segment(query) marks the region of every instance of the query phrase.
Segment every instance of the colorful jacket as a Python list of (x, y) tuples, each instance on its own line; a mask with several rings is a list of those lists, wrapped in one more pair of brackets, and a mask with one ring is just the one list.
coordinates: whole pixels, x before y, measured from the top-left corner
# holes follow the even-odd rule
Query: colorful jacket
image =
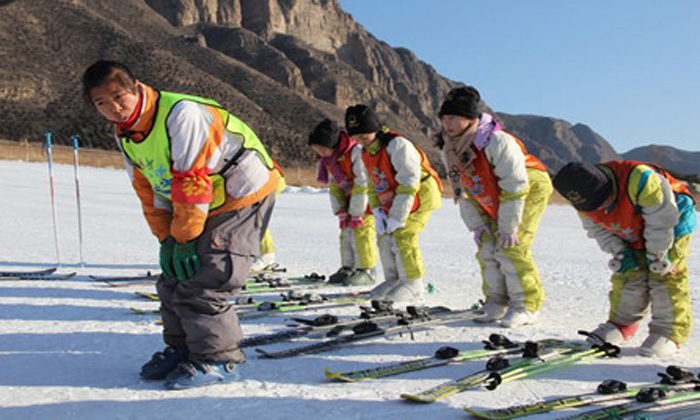
[(370, 181), (369, 196), (369, 204), (372, 209), (381, 207), (387, 212), (388, 216), (401, 223), (405, 223), (411, 212), (416, 211), (419, 207), (425, 209), (437, 209), (441, 207), (441, 197), (442, 185), (438, 175), (431, 165), (424, 152), (407, 139), (397, 134), (384, 129), (378, 136), (376, 141), (363, 149), (362, 159), (367, 169)]
[[(459, 206), (461, 216), (469, 230), (473, 230), (487, 222), (489, 218), (497, 221), (498, 230), (505, 233), (516, 233), (523, 216), (525, 198), (529, 191), (529, 183), (528, 170), (546, 171), (545, 165), (536, 158), (528, 153), (519, 139), (499, 127), (494, 131), (489, 131), (481, 119), (478, 135), (471, 147), (475, 157), (465, 172), (448, 169), (448, 176), (452, 182), (461, 184), (465, 191), (461, 196), (456, 197)], [(447, 160), (443, 154), (443, 159), (446, 165)]]
[(652, 164), (633, 161), (612, 161), (597, 165), (611, 176), (614, 181), (615, 200), (606, 207), (590, 212), (581, 212), (580, 215), (589, 237), (595, 238), (604, 251), (615, 254), (628, 247), (653, 253), (665, 253), (672, 247), (675, 238), (689, 234), (695, 229), (695, 211), (692, 197), (686, 186), (662, 169)]
[(361, 217), (366, 213), (368, 206), (368, 177), (366, 169), (362, 160), (362, 148), (358, 143), (343, 152), (338, 158), (338, 162), (346, 179), (351, 181), (351, 186), (347, 191), (339, 186), (333, 178), (330, 187), (330, 195), (332, 211), (335, 215), (340, 211), (347, 211), (350, 216), (357, 217)]
[(252, 205), (276, 190), (280, 176), (264, 147), (252, 130), (240, 120), (223, 109), (213, 100), (155, 90), (139, 83), (142, 103), (138, 118), (129, 130), (117, 128), (115, 135), (119, 146), (123, 153), (127, 171), (141, 203), (147, 221), (154, 235), (161, 241), (171, 234), (179, 244), (195, 239), (203, 232), (207, 217)]

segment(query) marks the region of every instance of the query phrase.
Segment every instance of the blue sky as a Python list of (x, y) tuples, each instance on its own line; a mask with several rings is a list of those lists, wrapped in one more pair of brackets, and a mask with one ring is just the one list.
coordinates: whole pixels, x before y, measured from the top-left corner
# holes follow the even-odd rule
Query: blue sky
[(696, 122), (700, 120), (700, 0), (408, 0), (340, 0), (342, 8), (379, 39), (395, 47), (407, 47), (444, 76), (477, 87), (488, 104), (498, 111), (516, 114), (533, 114), (556, 117), (575, 123), (587, 124), (609, 141), (619, 153), (647, 144), (665, 144), (689, 151), (700, 151), (700, 128)]

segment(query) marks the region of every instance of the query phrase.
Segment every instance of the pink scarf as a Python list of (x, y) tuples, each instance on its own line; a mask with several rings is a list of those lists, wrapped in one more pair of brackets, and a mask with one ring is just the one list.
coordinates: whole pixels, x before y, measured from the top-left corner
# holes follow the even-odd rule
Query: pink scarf
[(324, 158), (319, 156), (318, 163), (319, 163), (318, 170), (317, 181), (323, 184), (328, 184), (329, 180), (329, 173), (331, 174), (336, 184), (345, 191), (348, 192), (352, 188), (352, 183), (345, 175), (342, 170), (338, 161), (339, 157), (354, 147), (358, 143), (349, 137), (345, 131), (340, 131), (340, 140), (333, 153), (330, 157)]

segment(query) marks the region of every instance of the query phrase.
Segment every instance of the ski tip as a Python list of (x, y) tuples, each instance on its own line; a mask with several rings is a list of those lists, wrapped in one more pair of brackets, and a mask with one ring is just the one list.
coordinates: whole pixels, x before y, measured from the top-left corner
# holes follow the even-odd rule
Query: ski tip
[(270, 353), (260, 348), (256, 348), (255, 351), (258, 355), (258, 358), (263, 358), (270, 359), (275, 358), (272, 353)]
[(437, 401), (433, 398), (420, 396), (421, 395), (411, 394), (405, 394), (405, 393), (400, 395), (400, 399), (401, 398), (406, 401), (410, 402), (421, 403), (431, 403)]
[(328, 369), (329, 368), (324, 368), (324, 377), (330, 380), (342, 382), (351, 383), (357, 382), (357, 381), (348, 377), (344, 375), (340, 372), (333, 372)]
[(130, 307), (130, 311), (136, 314), (141, 315), (155, 315), (160, 314), (160, 310), (147, 310)]
[[(471, 416), (476, 418), (491, 419), (501, 419), (501, 417), (493, 417), (485, 415), (484, 413), (478, 410), (476, 410), (470, 407), (463, 407), (464, 411), (471, 415)], [(505, 420), (509, 417), (504, 417)]]
[(324, 377), (327, 379), (334, 380), (338, 380), (341, 373), (339, 372), (333, 372), (328, 369), (329, 368), (324, 368)]

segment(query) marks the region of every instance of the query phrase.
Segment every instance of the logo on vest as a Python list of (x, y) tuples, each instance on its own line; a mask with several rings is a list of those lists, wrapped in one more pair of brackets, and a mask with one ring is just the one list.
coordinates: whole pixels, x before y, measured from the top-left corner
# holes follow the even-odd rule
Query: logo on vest
[(464, 181), (463, 183), (465, 187), (468, 191), (471, 196), (477, 197), (485, 193), (485, 186), (482, 181), (482, 177), (476, 173), (471, 169), (466, 169), (463, 177)]
[(390, 190), (389, 185), (386, 174), (380, 171), (376, 167), (372, 169), (370, 176), (372, 178), (372, 182), (375, 187), (378, 197), (382, 205), (386, 205), (390, 204), (394, 196), (393, 191)]
[(138, 160), (137, 166), (152, 185), (153, 190), (155, 193), (170, 199), (172, 178), (167, 168), (160, 166), (154, 166), (156, 161), (152, 159)]
[(635, 242), (640, 238), (635, 232), (633, 228), (624, 228), (620, 225), (616, 223), (614, 223), (605, 226), (608, 230), (616, 234), (626, 240), (630, 242)]

